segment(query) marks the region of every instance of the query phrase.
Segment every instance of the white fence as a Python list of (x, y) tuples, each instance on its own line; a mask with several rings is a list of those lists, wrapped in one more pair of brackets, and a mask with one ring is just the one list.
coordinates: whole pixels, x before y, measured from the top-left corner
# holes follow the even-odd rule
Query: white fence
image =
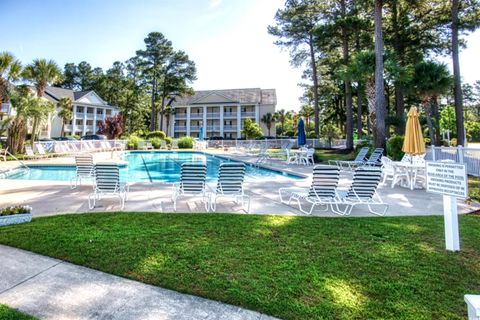
[(467, 173), (470, 175), (480, 177), (480, 149), (476, 148), (465, 148), (461, 146), (457, 147), (438, 147), (434, 146), (429, 148), (428, 149), (425, 158), (427, 160), (441, 161), (442, 160), (451, 160), (457, 163), (464, 163), (467, 169)]
[(120, 150), (124, 150), (126, 146), (126, 140), (70, 140), (66, 141), (43, 141), (35, 142), (35, 148), (38, 152), (38, 145), (42, 145), (44, 150), (51, 153), (73, 153), (86, 152), (105, 151)]
[[(251, 148), (260, 148), (260, 146), (266, 146), (272, 149), (276, 148), (280, 148), (290, 142), (293, 146), (293, 148), (298, 148), (297, 139), (265, 139), (263, 140), (208, 140), (207, 143), (208, 143), (207, 148), (242, 148), (248, 146)], [(337, 148), (339, 149), (346, 148), (346, 139), (335, 139), (330, 142), (325, 139), (307, 139), (306, 145), (310, 147), (317, 148)], [(361, 140), (355, 140), (354, 145), (361, 143)]]

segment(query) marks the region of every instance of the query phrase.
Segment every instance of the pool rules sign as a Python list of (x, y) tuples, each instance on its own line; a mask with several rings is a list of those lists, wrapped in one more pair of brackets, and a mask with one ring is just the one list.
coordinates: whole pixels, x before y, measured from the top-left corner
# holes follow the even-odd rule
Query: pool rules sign
[(433, 162), (427, 161), (426, 166), (427, 192), (435, 193), (443, 195), (446, 249), (452, 251), (460, 251), (457, 203), (457, 198), (464, 199), (468, 197), (468, 193), (466, 168), (464, 164), (440, 162)]

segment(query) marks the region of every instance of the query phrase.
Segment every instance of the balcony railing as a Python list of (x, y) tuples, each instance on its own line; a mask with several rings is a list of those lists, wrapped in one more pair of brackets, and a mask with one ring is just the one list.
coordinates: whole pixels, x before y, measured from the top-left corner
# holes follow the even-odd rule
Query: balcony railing
[(224, 125), (224, 131), (235, 131), (237, 130), (237, 126), (235, 125)]
[(255, 112), (242, 112), (241, 116), (244, 117), (255, 117)]
[(187, 116), (186, 113), (177, 113), (179, 114), (175, 114), (175, 118), (178, 119), (186, 119)]
[(220, 130), (220, 126), (218, 125), (208, 125), (207, 127), (207, 131), (214, 131), (219, 132)]
[(203, 117), (203, 113), (191, 113), (190, 118), (193, 119), (202, 119)]
[(177, 131), (186, 131), (186, 126), (174, 126), (174, 130)]
[(224, 117), (237, 117), (237, 112), (224, 112)]
[(220, 112), (211, 112), (207, 113), (207, 118), (219, 118), (220, 116)]

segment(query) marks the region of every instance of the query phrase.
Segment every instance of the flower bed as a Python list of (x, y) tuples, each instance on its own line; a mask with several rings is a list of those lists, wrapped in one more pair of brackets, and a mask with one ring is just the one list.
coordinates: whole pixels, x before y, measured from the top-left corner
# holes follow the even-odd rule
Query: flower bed
[(11, 207), (7, 207), (0, 210), (0, 226), (30, 222), (32, 218), (31, 209), (33, 209), (29, 206), (13, 206)]

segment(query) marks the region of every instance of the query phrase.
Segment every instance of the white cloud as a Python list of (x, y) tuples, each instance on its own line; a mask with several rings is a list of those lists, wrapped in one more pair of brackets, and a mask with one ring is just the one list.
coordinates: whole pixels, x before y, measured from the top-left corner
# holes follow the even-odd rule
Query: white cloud
[(223, 0), (211, 0), (210, 2), (209, 9), (214, 9), (220, 6)]

